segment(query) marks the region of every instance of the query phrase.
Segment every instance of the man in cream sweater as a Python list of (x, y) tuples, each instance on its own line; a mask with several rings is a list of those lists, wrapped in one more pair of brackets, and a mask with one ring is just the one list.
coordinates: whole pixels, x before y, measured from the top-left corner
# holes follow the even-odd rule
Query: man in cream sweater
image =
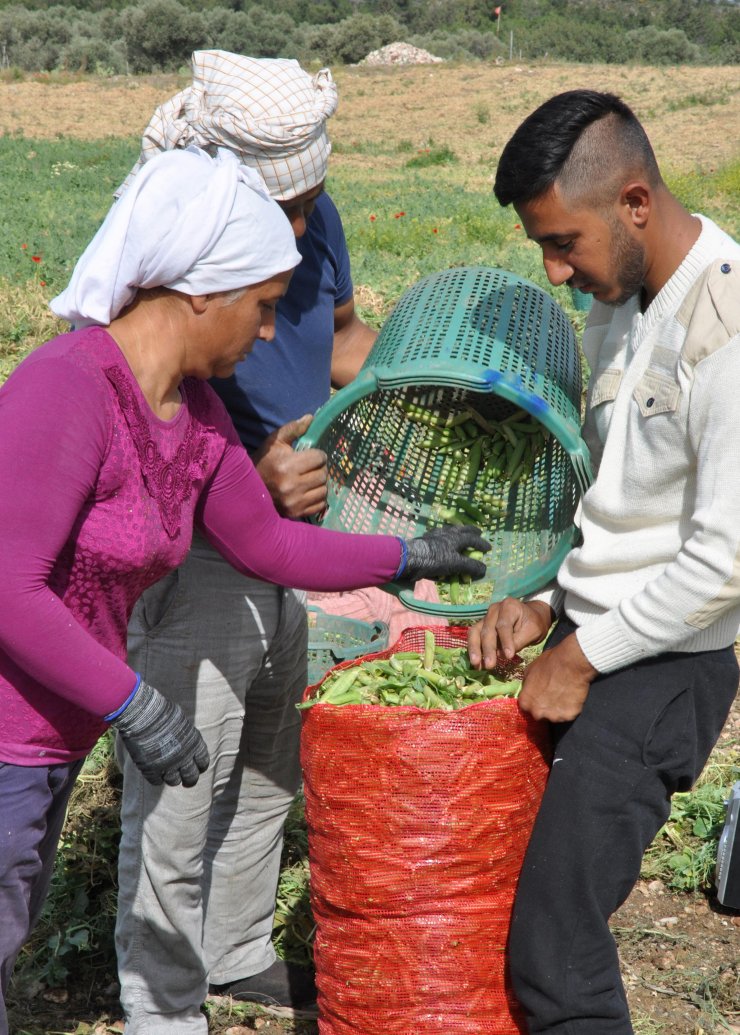
[(643, 853), (669, 814), (671, 793), (691, 788), (719, 735), (736, 693), (739, 674), (732, 647), (740, 624), (740, 425), (736, 411), (740, 394), (740, 246), (706, 217), (690, 214), (666, 188), (645, 131), (626, 104), (612, 95), (577, 89), (551, 98), (524, 121), (502, 151), (494, 189), (501, 205), (513, 204), (528, 235), (541, 248), (548, 280), (590, 293), (594, 299), (582, 344), (591, 371), (584, 431), (598, 475), (581, 506), (582, 541), (564, 561), (555, 586), (523, 602), (510, 598), (495, 604), (469, 634), (472, 662), (486, 667), (545, 636), (553, 621), (557, 622), (546, 649), (527, 671), (519, 700), (522, 710), (552, 723), (555, 747), (552, 771), (523, 868), (512, 925), (510, 955), (513, 985), (526, 1013), (530, 1035), (629, 1035), (633, 1032), (608, 921), (637, 881)]

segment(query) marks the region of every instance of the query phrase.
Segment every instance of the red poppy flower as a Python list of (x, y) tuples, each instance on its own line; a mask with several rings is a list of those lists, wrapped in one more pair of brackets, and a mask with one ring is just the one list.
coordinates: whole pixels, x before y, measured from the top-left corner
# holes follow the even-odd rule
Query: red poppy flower
[(42, 280), (40, 282), (39, 280), (40, 286), (46, 286), (46, 281)]
[(39, 263), (42, 261), (41, 256), (34, 255), (33, 254), (32, 259), (35, 263)]
[(376, 216), (373, 214), (372, 213), (369, 217), (370, 221), (374, 221), (376, 220)]
[(438, 228), (434, 227), (436, 228), (432, 228), (432, 232), (435, 234), (439, 233), (438, 232)]
[(514, 229), (518, 229), (517, 230), (521, 229), (521, 224), (518, 223), (514, 225)]

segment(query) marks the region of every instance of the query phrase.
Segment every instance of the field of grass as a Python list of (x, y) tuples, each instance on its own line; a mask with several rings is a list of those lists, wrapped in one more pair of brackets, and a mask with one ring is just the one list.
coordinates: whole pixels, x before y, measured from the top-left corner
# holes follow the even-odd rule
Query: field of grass
[[(507, 134), (532, 107), (551, 92), (579, 84), (615, 89), (645, 113), (671, 188), (694, 211), (703, 211), (740, 238), (740, 157), (728, 138), (737, 140), (740, 117), (738, 74), (724, 68), (721, 94), (711, 91), (712, 70), (569, 69), (561, 66), (503, 72), (494, 98), (489, 80), (497, 71), (457, 68), (429, 73), (424, 70), (385, 70), (368, 75), (345, 70), (339, 81), (344, 101), (333, 127), (334, 152), (327, 186), (339, 206), (347, 232), (360, 313), (378, 327), (404, 290), (425, 274), (453, 266), (482, 264), (511, 270), (548, 288), (537, 248), (526, 240), (513, 211), (500, 209), (490, 191), (497, 153)], [(138, 154), (137, 129), (147, 120), (153, 88), (163, 100), (180, 85), (173, 80), (147, 84), (145, 114), (125, 127), (104, 118), (86, 119), (84, 134), (71, 122), (43, 122), (43, 110), (73, 112), (82, 95), (106, 94), (113, 86), (92, 80), (28, 85), (32, 103), (24, 117), (20, 91), (5, 96), (0, 82), (6, 112), (0, 119), (0, 149), (5, 203), (0, 214), (0, 382), (32, 347), (65, 328), (46, 309), (47, 300), (64, 287), (76, 259), (106, 212), (113, 192)], [(111, 945), (117, 828), (117, 777), (105, 739), (91, 760), (76, 791), (49, 906), (42, 926), (19, 962), (29, 990), (83, 980), (98, 990), (115, 979)], [(645, 875), (678, 890), (709, 886), (724, 794), (738, 775), (740, 752), (736, 735), (714, 754), (704, 789), (678, 799), (670, 823), (648, 854)], [(280, 927), (275, 933), (282, 954), (305, 959), (312, 926), (306, 905), (305, 839), (299, 819), (291, 827), (281, 888)], [(553, 292), (580, 331), (585, 317), (573, 308), (566, 288)], [(640, 1030), (668, 1035), (677, 1031), (645, 1016)], [(130, 106), (136, 95), (136, 82), (120, 84)], [(35, 1033), (53, 1030), (24, 1021), (24, 1030)], [(712, 148), (704, 145), (711, 124)]]
[[(426, 156), (427, 148), (410, 155), (407, 147), (396, 145), (394, 165), (382, 179), (374, 177), (363, 180), (355, 164), (331, 170), (327, 185), (342, 214), (350, 250), (360, 312), (377, 327), (406, 288), (428, 273), (455, 266), (481, 264), (511, 270), (548, 289), (577, 321), (567, 288), (551, 289), (544, 275), (538, 249), (527, 241), (512, 209), (501, 210), (489, 188), (481, 191), (459, 181), (459, 161), (445, 152), (443, 162), (408, 166), (408, 161)], [(66, 285), (74, 263), (106, 213), (112, 194), (138, 155), (135, 138), (80, 141), (62, 138), (52, 141), (0, 136), (3, 181), (14, 201), (1, 216), (0, 257), (0, 377), (4, 377), (30, 347), (63, 328), (45, 309), (45, 303)], [(668, 177), (669, 184), (688, 207), (717, 219), (732, 233), (740, 237), (740, 158), (710, 173), (678, 171)]]

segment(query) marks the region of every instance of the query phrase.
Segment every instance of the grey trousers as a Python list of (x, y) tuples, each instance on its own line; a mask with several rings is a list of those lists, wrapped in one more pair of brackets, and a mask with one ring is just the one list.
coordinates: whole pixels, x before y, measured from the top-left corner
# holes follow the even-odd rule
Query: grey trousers
[(138, 604), (129, 628), (130, 663), (148, 682), (179, 703), (201, 731), (210, 751), (211, 764), (194, 788), (153, 787), (142, 778), (124, 750), (118, 752), (124, 773), (116, 946), (127, 1035), (206, 1035), (207, 1024), (201, 1008), (209, 982), (219, 984), (261, 972), (275, 960), (271, 937), (284, 819), (300, 783), (299, 748), (300, 716), (295, 707), (306, 684), (307, 629), (304, 595), (239, 575), (203, 539), (197, 539), (184, 565), (149, 590)]

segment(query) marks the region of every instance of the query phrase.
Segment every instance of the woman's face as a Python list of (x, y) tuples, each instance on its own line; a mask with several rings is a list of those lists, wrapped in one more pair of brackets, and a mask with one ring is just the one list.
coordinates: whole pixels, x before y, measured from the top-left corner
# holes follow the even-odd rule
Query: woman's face
[(278, 301), (286, 291), (292, 270), (250, 286), (235, 300), (230, 300), (229, 293), (210, 295), (203, 335), (201, 342), (203, 346), (202, 365), (195, 376), (203, 377), (227, 377), (232, 374), (238, 362), (245, 358), (258, 338), (269, 341), (274, 337), (275, 309)]
[(300, 238), (305, 234), (309, 219), (314, 209), (317, 199), (324, 189), (324, 181), (304, 193), (290, 199), (277, 201), (290, 223), (296, 238)]

